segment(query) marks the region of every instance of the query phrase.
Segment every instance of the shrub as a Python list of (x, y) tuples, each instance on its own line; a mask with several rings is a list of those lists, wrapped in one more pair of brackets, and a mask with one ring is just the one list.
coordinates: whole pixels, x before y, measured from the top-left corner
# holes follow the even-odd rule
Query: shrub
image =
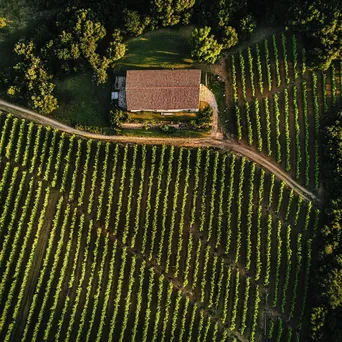
[(256, 27), (256, 22), (252, 15), (251, 16), (250, 14), (245, 17), (241, 19), (240, 24), (240, 29), (243, 35), (244, 35), (247, 37), (254, 32), (254, 31)]
[(236, 31), (233, 27), (229, 26), (225, 26), (224, 28), (223, 35), (222, 39), (223, 49), (229, 49), (234, 46), (238, 43), (238, 35)]
[(122, 122), (126, 122), (128, 118), (128, 114), (121, 109), (117, 107), (116, 107), (110, 110), (109, 118), (110, 122), (112, 128), (120, 128)]
[(211, 128), (212, 124), (213, 116), (213, 109), (209, 106), (208, 106), (198, 112), (195, 122), (195, 124), (196, 128), (200, 129)]
[(164, 124), (160, 126), (160, 130), (165, 133), (173, 133), (176, 129), (175, 127)]
[(6, 18), (2, 17), (0, 17), (0, 29), (5, 28), (3, 27), (7, 26), (7, 22)]
[(218, 43), (213, 34), (210, 35), (211, 27), (198, 28), (200, 29), (195, 28), (192, 33), (192, 44), (193, 46), (191, 54), (194, 59), (200, 62), (205, 62), (210, 64), (214, 64), (219, 56), (224, 45)]

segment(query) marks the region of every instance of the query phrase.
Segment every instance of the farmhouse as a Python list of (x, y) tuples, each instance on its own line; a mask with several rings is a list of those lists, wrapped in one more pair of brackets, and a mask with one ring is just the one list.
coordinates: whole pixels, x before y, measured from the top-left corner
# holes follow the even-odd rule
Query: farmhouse
[(199, 110), (200, 83), (201, 77), (201, 70), (177, 69), (179, 70), (131, 70), (127, 71), (126, 80), (126, 94), (127, 110), (135, 112), (140, 111), (150, 111), (172, 113), (172, 112), (189, 111), (195, 112)]

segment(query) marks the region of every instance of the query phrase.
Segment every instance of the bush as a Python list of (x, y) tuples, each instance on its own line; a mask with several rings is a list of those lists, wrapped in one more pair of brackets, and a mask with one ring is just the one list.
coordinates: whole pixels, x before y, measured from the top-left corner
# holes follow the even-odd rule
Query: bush
[(210, 64), (214, 64), (219, 56), (224, 45), (218, 43), (213, 34), (210, 35), (211, 27), (198, 28), (200, 29), (195, 28), (192, 33), (192, 42), (193, 46), (191, 54), (194, 59), (200, 62), (205, 62)]
[(240, 30), (242, 34), (246, 37), (250, 36), (254, 31), (256, 27), (256, 22), (252, 15), (251, 16), (250, 14), (245, 17), (241, 19), (240, 24)]
[(213, 109), (209, 106), (203, 109), (198, 112), (196, 120), (193, 120), (195, 124), (195, 127), (199, 129), (211, 128), (213, 119)]
[(111, 110), (110, 111), (109, 120), (112, 128), (114, 129), (119, 128), (121, 127), (121, 123), (126, 122), (128, 118), (128, 114), (121, 109), (117, 107), (116, 107)]
[(223, 35), (222, 39), (223, 49), (229, 49), (234, 46), (238, 43), (238, 35), (236, 31), (233, 27), (229, 26), (225, 26), (224, 28)]
[(176, 131), (176, 128), (172, 126), (166, 125), (165, 126), (164, 124), (160, 126), (160, 130), (165, 133), (172, 133)]
[(6, 18), (2, 17), (0, 17), (0, 29), (5, 28), (3, 27), (7, 26), (7, 22)]

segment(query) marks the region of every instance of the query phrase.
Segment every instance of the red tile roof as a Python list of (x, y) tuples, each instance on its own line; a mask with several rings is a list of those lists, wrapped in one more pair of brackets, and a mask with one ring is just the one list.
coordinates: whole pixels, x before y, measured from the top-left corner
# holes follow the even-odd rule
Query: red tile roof
[(126, 98), (128, 110), (171, 110), (192, 109), (198, 109), (199, 105), (201, 70), (190, 69), (192, 70), (177, 69), (179, 70), (131, 70), (127, 71), (126, 84)]

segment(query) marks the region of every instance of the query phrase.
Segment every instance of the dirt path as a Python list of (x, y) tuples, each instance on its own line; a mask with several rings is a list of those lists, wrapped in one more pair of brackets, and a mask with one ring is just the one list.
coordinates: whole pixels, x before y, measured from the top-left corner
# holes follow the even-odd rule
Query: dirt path
[(279, 32), (279, 29), (274, 27), (260, 27), (255, 31), (253, 32), (252, 36), (248, 39), (230, 49), (230, 50), (225, 52), (221, 55), (224, 60), (227, 56), (235, 54), (241, 50), (243, 50), (256, 44), (260, 42), (278, 32)]
[(19, 117), (27, 119), (43, 125), (48, 126), (82, 137), (100, 140), (126, 143), (149, 144), (163, 144), (188, 147), (209, 147), (218, 148), (234, 152), (255, 162), (274, 174), (283, 181), (298, 194), (303, 196), (305, 199), (319, 202), (319, 199), (311, 192), (303, 187), (282, 170), (279, 166), (262, 155), (242, 145), (231, 139), (201, 138), (163, 138), (120, 136), (107, 136), (100, 134), (87, 132), (73, 128), (51, 118), (39, 114), (32, 111), (10, 103), (0, 100), (0, 108), (9, 112)]
[(211, 137), (213, 138), (220, 139), (224, 138), (218, 127), (218, 107), (215, 96), (212, 91), (209, 90), (205, 85), (201, 84), (200, 91), (200, 101), (202, 101), (207, 102), (212, 109), (213, 109), (213, 119), (211, 133)]

